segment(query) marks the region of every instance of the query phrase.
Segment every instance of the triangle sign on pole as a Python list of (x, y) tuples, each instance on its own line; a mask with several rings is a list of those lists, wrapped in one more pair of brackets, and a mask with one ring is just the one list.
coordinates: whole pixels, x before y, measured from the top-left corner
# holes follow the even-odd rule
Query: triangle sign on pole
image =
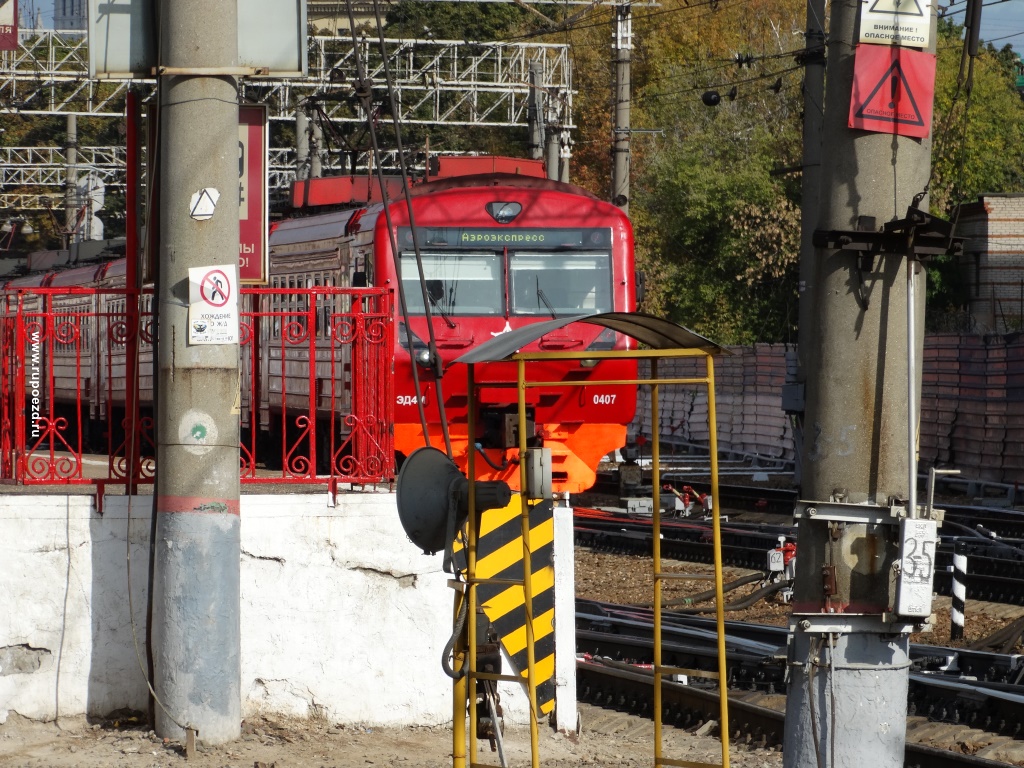
[(890, 14), (904, 16), (913, 16), (924, 17), (924, 12), (920, 5), (919, 0), (876, 0), (869, 9), (869, 13), (886, 14)]
[(890, 67), (862, 103), (855, 116), (859, 118), (872, 117), (919, 127), (924, 125), (920, 110), (898, 60), (897, 59)]
[(850, 128), (921, 138), (928, 137), (931, 126), (935, 73), (935, 55), (911, 49), (861, 44), (857, 48), (848, 124)]

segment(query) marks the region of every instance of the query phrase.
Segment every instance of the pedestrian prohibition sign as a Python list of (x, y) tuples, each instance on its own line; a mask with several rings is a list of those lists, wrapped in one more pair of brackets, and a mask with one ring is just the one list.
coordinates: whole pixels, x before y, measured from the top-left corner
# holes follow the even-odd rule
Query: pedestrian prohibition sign
[(848, 124), (849, 128), (923, 138), (929, 135), (931, 128), (936, 65), (935, 55), (908, 48), (861, 44), (857, 45)]
[(239, 336), (238, 296), (237, 266), (233, 264), (189, 268), (189, 308), (188, 317), (189, 333), (188, 338), (189, 344), (237, 344)]
[(214, 269), (204, 275), (200, 287), (200, 294), (203, 301), (211, 306), (219, 308), (226, 305), (231, 295), (230, 281), (224, 272), (218, 269)]

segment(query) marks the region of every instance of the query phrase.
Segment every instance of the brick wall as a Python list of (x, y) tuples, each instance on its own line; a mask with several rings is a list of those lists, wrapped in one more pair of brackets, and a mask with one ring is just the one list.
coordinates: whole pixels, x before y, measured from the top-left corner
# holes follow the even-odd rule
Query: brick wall
[(1021, 330), (1024, 325), (1024, 195), (982, 195), (978, 201), (962, 207), (957, 227), (957, 234), (966, 238), (960, 262), (962, 274), (970, 289), (969, 311), (974, 322), (974, 329), (981, 333), (1004, 333)]
[[(791, 421), (781, 408), (781, 386), (795, 373), (796, 359), (795, 346), (758, 344), (752, 347), (730, 347), (731, 355), (715, 358), (716, 402), (719, 447), (724, 452), (732, 451), (790, 460), (794, 458), (794, 441)], [(707, 418), (708, 406), (706, 390), (701, 386), (673, 385), (660, 387), (659, 396), (660, 435), (662, 440), (708, 444)], [(704, 376), (704, 359), (679, 359), (659, 362), (660, 379)], [(650, 430), (650, 388), (642, 387), (638, 397), (638, 414), (630, 434), (647, 434)], [(642, 375), (649, 375), (649, 364), (641, 362)]]
[[(960, 468), (966, 477), (1009, 483), (1024, 482), (1024, 334), (984, 335), (931, 334), (925, 338), (921, 396), (920, 461), (922, 470), (931, 466)], [(716, 358), (716, 396), (719, 446), (722, 452), (736, 452), (790, 460), (795, 458), (795, 434), (789, 418), (782, 410), (782, 384), (795, 378), (797, 348), (788, 344), (730, 348), (731, 356)], [(662, 440), (707, 444), (707, 396), (701, 387), (680, 385), (661, 387), (659, 428)], [(703, 362), (686, 359), (658, 363), (662, 378), (703, 375)], [(650, 391), (644, 386), (639, 394), (637, 417), (631, 428), (631, 434), (647, 434), (650, 429)]]

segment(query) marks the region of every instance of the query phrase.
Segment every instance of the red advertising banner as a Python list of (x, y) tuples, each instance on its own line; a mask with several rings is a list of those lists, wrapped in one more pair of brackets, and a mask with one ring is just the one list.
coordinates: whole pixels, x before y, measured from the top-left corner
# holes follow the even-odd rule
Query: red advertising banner
[(921, 138), (928, 137), (931, 127), (935, 83), (936, 55), (909, 48), (861, 44), (856, 49), (853, 86), (851, 96), (848, 127), (858, 129)]
[(0, 0), (0, 50), (16, 50), (18, 47), (18, 5), (17, 0)]
[(268, 122), (267, 107), (260, 105), (240, 105), (239, 113), (239, 281), (248, 284), (265, 284), (268, 280), (268, 248), (267, 237), (268, 215)]

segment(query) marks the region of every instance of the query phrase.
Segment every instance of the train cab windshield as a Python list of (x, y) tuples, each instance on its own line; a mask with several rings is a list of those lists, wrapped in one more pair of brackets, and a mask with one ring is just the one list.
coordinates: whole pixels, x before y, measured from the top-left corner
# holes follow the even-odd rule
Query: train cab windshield
[[(501, 254), (490, 252), (439, 252), (421, 251), (421, 257), (427, 296), (432, 311), (444, 316), (471, 315), (502, 315), (504, 303), (504, 280)], [(423, 295), (420, 286), (415, 254), (403, 253), (401, 258), (402, 280), (408, 311), (414, 314), (424, 314)]]
[(511, 314), (554, 317), (612, 310), (611, 286), (612, 280), (610, 255), (605, 252), (566, 252), (558, 253), (528, 252), (510, 253), (509, 268)]
[[(613, 310), (611, 254), (600, 251), (548, 252), (538, 251), (510, 251), (507, 269), (509, 314), (514, 316), (555, 317)], [(432, 312), (447, 318), (454, 316), (505, 316), (505, 275), (504, 254), (497, 252), (442, 252), (422, 251), (421, 255), (427, 298)], [(420, 287), (414, 252), (402, 253), (402, 278), (408, 310), (413, 314), (423, 314), (423, 292)]]

